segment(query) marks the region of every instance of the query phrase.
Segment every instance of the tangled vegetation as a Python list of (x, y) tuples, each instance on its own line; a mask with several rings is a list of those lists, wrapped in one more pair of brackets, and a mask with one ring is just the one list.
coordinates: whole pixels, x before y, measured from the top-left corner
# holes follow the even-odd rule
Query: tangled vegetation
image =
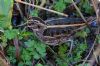
[[(21, 0), (22, 1), (27, 2), (34, 5), (39, 5), (37, 6), (43, 7), (47, 9), (51, 9), (57, 12), (58, 13), (53, 12), (55, 13), (50, 12), (50, 10), (46, 11), (41, 9), (30, 6), (29, 5), (20, 3), (20, 0), (5, 0), (0, 0), (0, 66), (91, 66), (95, 65), (96, 66), (100, 65), (100, 60), (99, 56), (100, 54), (100, 50), (97, 48), (100, 48), (100, 44), (99, 46), (100, 40), (99, 21), (99, 19), (98, 21), (100, 15), (95, 14), (95, 11), (97, 11), (93, 6), (98, 8), (99, 10), (98, 6), (93, 5), (94, 1), (98, 1), (99, 0), (74, 0), (76, 2), (73, 2), (73, 0)], [(74, 35), (72, 34), (68, 37), (66, 37), (67, 41), (56, 45), (49, 45), (42, 41), (41, 42), (41, 38), (38, 38), (36, 34), (36, 33), (33, 32), (32, 29), (27, 28), (27, 26), (22, 26), (22, 25), (27, 23), (29, 18), (32, 17), (40, 17), (43, 21), (50, 20), (57, 18), (65, 18), (67, 17), (62, 16), (61, 14), (63, 13), (69, 16), (67, 18), (80, 18), (81, 18), (79, 11), (78, 12), (74, 4), (76, 3), (76, 5), (80, 10), (81, 14), (87, 19), (87, 18), (89, 19), (92, 15), (92, 19), (90, 19), (91, 24), (85, 23), (87, 24), (83, 25), (80, 29), (76, 28), (75, 29)], [(58, 31), (61, 29), (51, 29), (54, 30)], [(66, 30), (70, 29), (71, 32), (72, 30), (72, 28), (66, 28), (68, 29)], [(94, 58), (94, 53), (97, 56), (95, 57)], [(74, 22), (74, 20), (72, 19), (73, 24)], [(83, 17), (82, 20), (84, 21)], [(99, 2), (97, 3), (100, 4)]]

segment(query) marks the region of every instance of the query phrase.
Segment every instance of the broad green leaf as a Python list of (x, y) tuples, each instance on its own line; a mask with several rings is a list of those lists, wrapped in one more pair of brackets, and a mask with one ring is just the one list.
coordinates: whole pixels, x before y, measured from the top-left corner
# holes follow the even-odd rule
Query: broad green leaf
[(12, 16), (13, 4), (13, 0), (0, 0), (0, 27), (7, 28), (11, 28), (11, 20)]

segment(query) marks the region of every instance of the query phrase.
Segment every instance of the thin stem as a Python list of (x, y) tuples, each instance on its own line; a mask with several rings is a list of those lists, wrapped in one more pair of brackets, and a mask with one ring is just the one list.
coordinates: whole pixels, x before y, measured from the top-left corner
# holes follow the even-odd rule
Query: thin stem
[(22, 18), (24, 18), (23, 14), (20, 8), (18, 3), (14, 4), (16, 5), (19, 11)]
[[(89, 57), (92, 52), (93, 48), (94, 48), (96, 42), (95, 40), (90, 50), (89, 53), (82, 64), (82, 66), (84, 66)], [(95, 39), (96, 40), (96, 39)]]
[(83, 19), (85, 23), (89, 28), (90, 30), (90, 26), (89, 26), (87, 21), (83, 15), (80, 10), (77, 6), (73, 0), (72, 1), (72, 2), (74, 6), (80, 15), (82, 19)]
[(17, 2), (27, 5), (35, 7), (39, 9), (45, 10), (53, 13), (67, 17), (68, 17), (68, 15), (63, 13), (58, 12), (50, 9), (44, 8), (40, 6), (32, 4), (19, 0), (14, 0)]
[(86, 24), (84, 23), (80, 24), (75, 24), (63, 25), (51, 25), (46, 27), (46, 29), (49, 28), (60, 28), (71, 27), (82, 26)]

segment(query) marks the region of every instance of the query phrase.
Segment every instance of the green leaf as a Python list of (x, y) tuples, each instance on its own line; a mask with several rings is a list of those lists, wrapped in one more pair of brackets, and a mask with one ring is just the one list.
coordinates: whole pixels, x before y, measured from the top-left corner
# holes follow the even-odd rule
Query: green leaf
[(23, 62), (19, 62), (18, 65), (19, 66), (24, 66), (24, 63)]
[(26, 61), (25, 64), (27, 66), (32, 66), (32, 62), (30, 61)]
[(38, 17), (38, 13), (39, 13), (38, 9), (36, 9), (30, 13), (32, 14), (30, 15), (37, 17)]
[(66, 5), (64, 1), (62, 0), (57, 1), (54, 5), (54, 8), (56, 11), (63, 12), (63, 11), (66, 7)]
[(11, 20), (12, 16), (13, 4), (13, 0), (0, 0), (0, 27), (7, 28), (11, 28)]
[(34, 53), (33, 57), (35, 58), (33, 59), (37, 59), (41, 58), (39, 54), (35, 51), (32, 53)]
[(86, 33), (90, 33), (90, 32), (89, 28), (85, 28)]
[(68, 66), (68, 64), (59, 58), (56, 59), (57, 65), (58, 66)]
[(4, 34), (7, 39), (14, 39), (16, 36), (17, 38), (17, 36), (19, 33), (20, 32), (16, 29), (12, 29), (14, 30), (5, 30)]
[(11, 56), (7, 59), (9, 59), (11, 63), (15, 64), (17, 60), (16, 61), (15, 57)]
[(33, 47), (35, 42), (34, 40), (27, 40), (29, 41), (25, 42), (25, 45), (30, 48), (31, 47)]
[(8, 46), (7, 53), (7, 57), (10, 61), (10, 62), (14, 64), (15, 62), (16, 64), (17, 59), (16, 61), (15, 53), (15, 49), (16, 51), (15, 47), (11, 46)]
[(22, 37), (26, 37), (32, 35), (32, 33), (27, 31), (25, 31), (20, 34)]
[[(90, 66), (90, 64), (89, 63), (85, 63), (84, 66)], [(78, 66), (82, 66), (82, 64), (78, 64), (80, 65), (76, 65)]]
[(91, 8), (90, 4), (88, 0), (85, 0), (83, 7), (85, 10), (85, 12), (90, 14), (92, 10), (92, 6)]
[(15, 47), (11, 46), (9, 46), (7, 51), (7, 55), (11, 56), (9, 55), (13, 56), (11, 55), (15, 56), (15, 49), (16, 51)]
[(85, 31), (81, 30), (82, 31), (78, 31), (75, 35), (78, 37), (82, 37), (83, 38), (87, 37), (87, 33)]
[(26, 61), (30, 61), (31, 57), (29, 52), (24, 49), (23, 50), (21, 56), (22, 60)]
[(37, 64), (35, 65), (37, 66), (44, 66), (40, 63), (39, 63)]
[(1, 36), (2, 43), (1, 41), (1, 43), (3, 47), (6, 47), (7, 45), (7, 38), (5, 36)]
[(87, 47), (87, 44), (81, 44), (79, 47), (81, 51), (85, 51)]
[(64, 0), (64, 2), (68, 3), (72, 3), (72, 0)]
[(100, 43), (100, 34), (98, 35), (96, 35), (97, 40), (96, 38), (96, 40), (99, 45)]
[(46, 45), (43, 44), (34, 40), (27, 40), (29, 41), (25, 42), (25, 44), (28, 48), (25, 49), (28, 51), (30, 51), (30, 53), (28, 54), (33, 55), (34, 59), (38, 59), (42, 57), (45, 57), (46, 53)]
[(66, 45), (60, 45), (58, 49), (58, 53), (61, 58), (65, 58), (66, 57), (67, 47)]
[(81, 9), (79, 10), (83, 10), (81, 11), (87, 14), (91, 14), (90, 15), (94, 14), (94, 10), (93, 9), (91, 5), (90, 7), (90, 3), (89, 0), (80, 0), (82, 1), (78, 4), (80, 4), (79, 8)]

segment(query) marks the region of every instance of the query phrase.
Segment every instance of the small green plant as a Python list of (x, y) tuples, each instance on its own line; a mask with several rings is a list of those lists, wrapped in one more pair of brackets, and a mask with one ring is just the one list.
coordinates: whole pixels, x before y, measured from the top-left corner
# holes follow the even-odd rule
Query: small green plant
[(66, 53), (68, 49), (69, 48), (65, 45), (60, 45), (62, 46), (59, 46), (58, 50), (58, 54), (61, 58), (65, 58), (66, 57)]
[[(39, 59), (43, 57), (45, 57), (46, 53), (46, 45), (43, 44), (39, 42), (37, 42), (33, 40), (27, 40), (29, 41), (25, 42), (25, 44), (28, 48), (25, 49), (30, 52), (31, 52), (33, 56), (34, 59)], [(32, 53), (32, 52), (33, 52), (34, 53)]]
[(9, 30), (5, 30), (4, 32), (4, 36), (8, 39), (10, 40), (13, 39), (18, 36), (19, 32), (19, 30), (17, 29), (11, 29)]
[(92, 15), (90, 14), (94, 14), (94, 10), (93, 10), (92, 6), (90, 6), (89, 0), (81, 0), (80, 4), (79, 2), (79, 7), (82, 12)]
[(75, 36), (83, 38), (86, 38), (87, 36), (87, 32), (86, 32), (83, 30), (76, 32)]
[(64, 8), (65, 10), (66, 5), (64, 1), (65, 0), (59, 0), (55, 3), (54, 8), (55, 10), (61, 12), (63, 12)]
[(82, 55), (85, 51), (87, 48), (87, 44), (83, 43), (77, 43), (75, 48), (72, 49), (71, 55), (69, 55), (67, 49), (68, 51), (68, 46), (66, 45), (60, 45), (58, 49), (58, 56), (60, 57), (56, 58), (56, 63), (57, 61), (58, 66), (69, 66), (69, 64), (75, 62), (79, 62), (81, 60), (82, 56)]
[(57, 11), (62, 12), (63, 12), (63, 11), (67, 6), (69, 4), (73, 2), (70, 0), (57, 0), (55, 3), (53, 8)]
[[(26, 46), (26, 48), (24, 47), (20, 47), (20, 50), (21, 54), (20, 52), (21, 57), (20, 55), (21, 61), (20, 59), (19, 65), (21, 65), (20, 63), (24, 64), (23, 65), (27, 65), (31, 66), (32, 64), (32, 60), (37, 60), (45, 57), (46, 55), (46, 45), (38, 41), (36, 41), (31, 39), (29, 40), (25, 42), (24, 41), (24, 46)], [(8, 48), (7, 54), (8, 52), (8, 57), (12, 63), (14, 63), (19, 62), (15, 59), (16, 57), (15, 55), (14, 57), (15, 51), (15, 47), (11, 46)], [(12, 58), (12, 56), (13, 56), (13, 57)], [(16, 61), (13, 61), (14, 60)]]

